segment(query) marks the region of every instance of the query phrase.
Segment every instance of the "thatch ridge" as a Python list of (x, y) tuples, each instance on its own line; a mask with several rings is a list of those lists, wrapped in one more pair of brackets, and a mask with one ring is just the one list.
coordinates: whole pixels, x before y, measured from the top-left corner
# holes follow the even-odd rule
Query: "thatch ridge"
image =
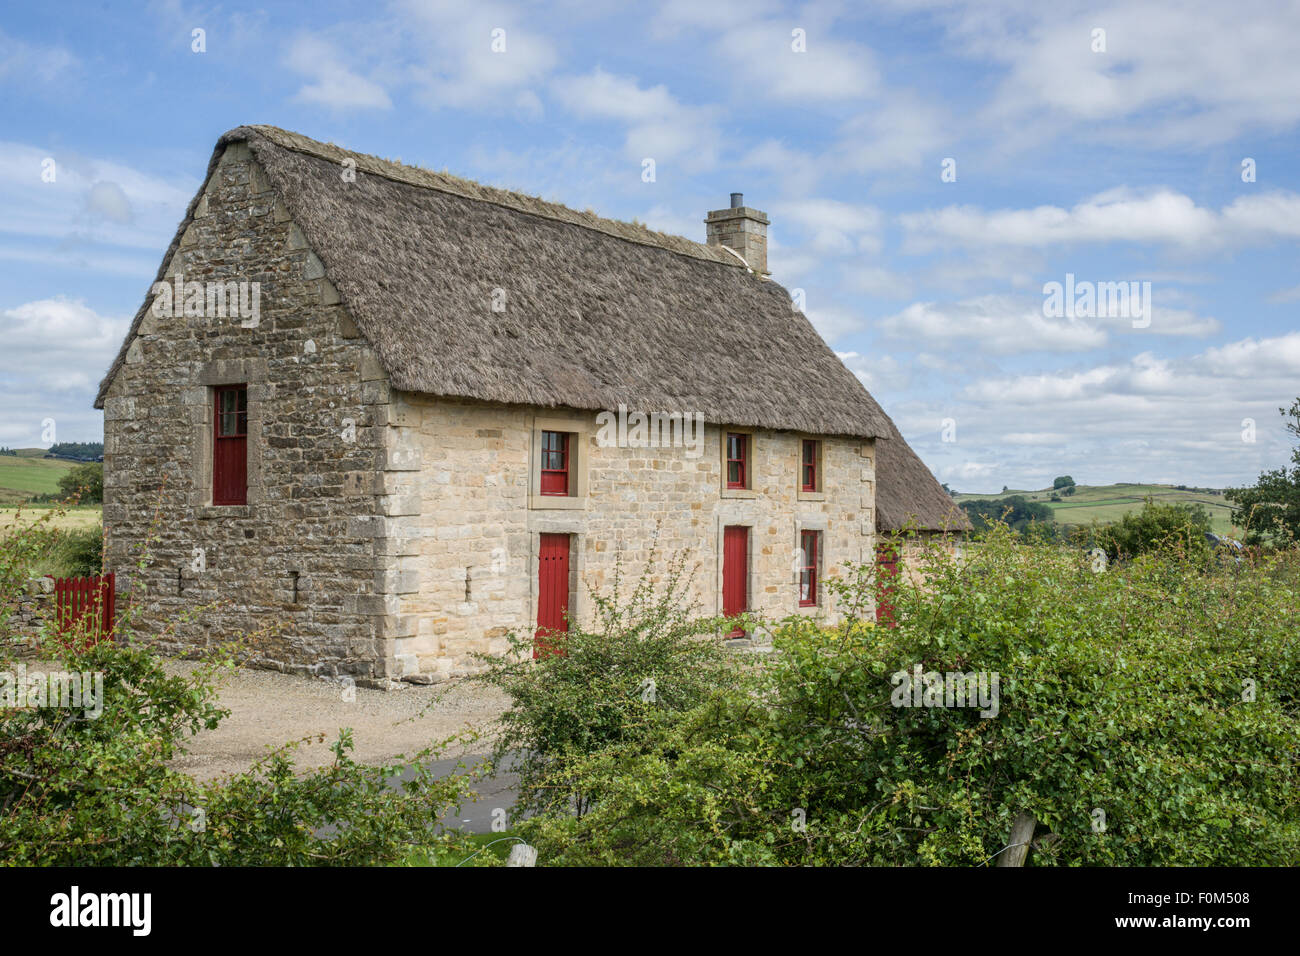
[(536, 197), (479, 183), (448, 173), (348, 150), (331, 143), (323, 143), (281, 128), (259, 124), (232, 130), (222, 140), (247, 129), (287, 149), (321, 158), (341, 166), (347, 160), (355, 161), (357, 171), (417, 186), (434, 189), (518, 211), (596, 230), (627, 241), (640, 243), (739, 268), (746, 267), (738, 254), (672, 234), (650, 229), (642, 224), (604, 218), (589, 211), (581, 211)]

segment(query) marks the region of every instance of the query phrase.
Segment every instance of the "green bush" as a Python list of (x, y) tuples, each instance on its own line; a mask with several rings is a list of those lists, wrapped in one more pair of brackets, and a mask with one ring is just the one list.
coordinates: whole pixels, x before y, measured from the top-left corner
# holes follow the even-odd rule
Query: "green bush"
[[(1257, 567), (1206, 567), (1169, 553), (1146, 555), (1098, 573), (1078, 549), (1023, 544), (1002, 529), (959, 564), (932, 552), (924, 560), (919, 581), (895, 581), (898, 627), (877, 627), (860, 618), (838, 628), (794, 617), (779, 630), (771, 661), (629, 744), (613, 743), (566, 766), (566, 787), (599, 789), (599, 797), (580, 818), (555, 806), (519, 823), (519, 833), (539, 847), (541, 863), (993, 865), (1021, 811), (1038, 821), (1029, 865), (1294, 865), (1300, 855), (1297, 761), (1300, 736), (1299, 555), (1279, 553)], [(982, 717), (975, 707), (896, 707), (896, 681), (919, 664), (923, 673), (983, 673), (1000, 678), (996, 716)]]
[(1204, 562), (1210, 556), (1205, 534), (1210, 530), (1211, 520), (1208, 512), (1202, 504), (1160, 504), (1147, 496), (1140, 512), (1127, 512), (1119, 522), (1091, 529), (1097, 546), (1104, 550), (1109, 560), (1125, 559), (1151, 552), (1173, 552), (1195, 561)]
[(511, 764), (521, 777), (515, 817), (531, 812), (585, 812), (601, 789), (598, 779), (572, 780), (567, 773), (573, 762), (610, 746), (634, 746), (654, 735), (660, 722), (690, 710), (736, 680), (734, 659), (714, 638), (724, 625), (720, 621), (694, 617), (686, 596), (691, 589), (685, 553), (668, 561), (658, 582), (654, 555), (629, 595), (623, 595), (620, 564), (609, 594), (592, 594), (596, 618), (590, 627), (571, 621), (568, 632), (549, 641), (556, 651), (533, 659), (534, 636), (510, 634), (510, 653), (505, 657), (479, 656), (484, 669), (478, 679), (507, 693), (512, 704), (500, 720), (500, 732), (491, 758), (495, 767)]
[(58, 484), (61, 495), (68, 498), (77, 497), (79, 504), (95, 504), (103, 502), (103, 467), (101, 463), (89, 462), (75, 466), (59, 479)]

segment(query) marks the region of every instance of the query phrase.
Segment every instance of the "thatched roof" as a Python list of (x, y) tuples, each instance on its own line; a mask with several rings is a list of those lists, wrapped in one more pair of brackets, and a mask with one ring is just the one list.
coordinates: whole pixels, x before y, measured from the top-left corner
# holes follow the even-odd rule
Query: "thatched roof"
[[(207, 170), (210, 177), (227, 144), (245, 141), (266, 171), (272, 187), (320, 260), (346, 308), (399, 390), (508, 403), (604, 411), (625, 404), (638, 411), (700, 412), (713, 423), (878, 439), (878, 523), (885, 529), (903, 528), (911, 515), (922, 528), (942, 528), (951, 502), (859, 380), (834, 355), (780, 285), (753, 275), (727, 250), (436, 172), (349, 151), (270, 126), (244, 126), (220, 137)], [(100, 408), (150, 303), (146, 297), (95, 401)], [(160, 281), (203, 194), (193, 199), (157, 272)], [(344, 183), (340, 174), (345, 159), (355, 162), (356, 182)], [(492, 312), (493, 290), (505, 289), (506, 311)]]
[(889, 420), (889, 439), (876, 442), (877, 505), (876, 526), (881, 532), (930, 531), (966, 531), (972, 529), (969, 519), (902, 437), (894, 423)]
[[(230, 142), (246, 141), (345, 304), (398, 390), (506, 403), (597, 410), (627, 406), (647, 412), (701, 412), (709, 422), (860, 437), (884, 436), (888, 419), (855, 376), (835, 356), (781, 286), (754, 275), (724, 250), (434, 172), (348, 151), (272, 127), (249, 125), (220, 137), (208, 174)], [(98, 407), (146, 308), (142, 306), (122, 351), (99, 391)], [(356, 182), (344, 182), (340, 174), (344, 159), (356, 162)], [(505, 312), (492, 311), (495, 288), (505, 292)], [(195, 197), (173, 244), (174, 251), (199, 199)]]

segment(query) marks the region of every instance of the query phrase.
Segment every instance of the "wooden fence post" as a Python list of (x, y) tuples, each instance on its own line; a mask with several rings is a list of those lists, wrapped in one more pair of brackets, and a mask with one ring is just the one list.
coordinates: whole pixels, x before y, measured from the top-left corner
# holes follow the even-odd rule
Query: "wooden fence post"
[(1026, 811), (1021, 811), (1014, 820), (1009, 840), (1009, 845), (998, 855), (997, 867), (1020, 867), (1024, 865), (1036, 825), (1036, 819), (1033, 814)]

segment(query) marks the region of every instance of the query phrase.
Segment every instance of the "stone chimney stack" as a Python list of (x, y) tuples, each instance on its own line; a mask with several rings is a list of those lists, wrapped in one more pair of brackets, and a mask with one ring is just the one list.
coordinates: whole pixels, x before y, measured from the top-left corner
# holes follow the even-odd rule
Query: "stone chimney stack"
[(764, 212), (745, 206), (742, 193), (732, 193), (730, 197), (730, 208), (712, 211), (706, 215), (707, 245), (725, 246), (741, 256), (745, 262), (756, 274), (769, 275), (767, 267), (767, 229), (770, 221)]

